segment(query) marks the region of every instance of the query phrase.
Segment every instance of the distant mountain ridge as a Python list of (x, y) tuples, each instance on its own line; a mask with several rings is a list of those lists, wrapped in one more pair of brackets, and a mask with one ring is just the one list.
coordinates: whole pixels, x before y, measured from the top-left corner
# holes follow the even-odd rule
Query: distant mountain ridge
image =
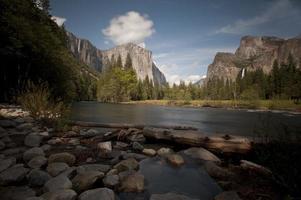
[(241, 38), (239, 47), (234, 54), (232, 53), (228, 53), (218, 52), (215, 57), (213, 63), (208, 66), (207, 79), (210, 79), (214, 77), (227, 79), (231, 80), (235, 80), (238, 74), (242, 72), (243, 69), (251, 70), (262, 69), (264, 73), (270, 73), (274, 60), (278, 60), (278, 63), (286, 62), (290, 53), (295, 60), (297, 68), (301, 68), (301, 38), (297, 36), (297, 37), (288, 39), (284, 39), (276, 37), (266, 36), (245, 36)]
[(73, 34), (67, 31), (67, 35), (69, 40), (69, 48), (76, 58), (91, 67), (100, 72), (101, 72), (108, 67), (110, 59), (114, 56), (117, 59), (120, 54), (123, 65), (126, 60), (127, 55), (129, 54), (132, 60), (132, 66), (136, 72), (137, 76), (140, 80), (144, 80), (148, 76), (154, 83), (158, 83), (159, 85), (163, 85), (167, 83), (164, 75), (157, 67), (154, 63), (152, 59), (152, 52), (137, 45), (132, 43), (128, 43), (123, 45), (120, 45), (108, 50), (100, 50), (95, 47), (89, 40), (78, 38)]

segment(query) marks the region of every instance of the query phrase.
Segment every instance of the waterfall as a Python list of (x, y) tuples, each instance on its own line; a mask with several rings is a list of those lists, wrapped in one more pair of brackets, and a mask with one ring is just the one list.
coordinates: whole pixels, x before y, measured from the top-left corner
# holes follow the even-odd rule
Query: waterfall
[(242, 72), (241, 78), (244, 78), (245, 74), (245, 67), (244, 69), (243, 67)]

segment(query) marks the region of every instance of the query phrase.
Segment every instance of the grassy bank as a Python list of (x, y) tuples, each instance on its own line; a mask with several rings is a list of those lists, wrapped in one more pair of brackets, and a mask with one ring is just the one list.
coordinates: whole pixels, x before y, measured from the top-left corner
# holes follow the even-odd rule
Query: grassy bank
[(181, 100), (146, 100), (142, 101), (138, 101), (124, 102), (126, 104), (149, 104), (153, 105), (174, 106), (197, 107), (208, 107), (227, 108), (231, 108), (252, 109), (275, 110), (282, 110), (297, 111), (301, 112), (301, 104), (296, 104), (292, 101), (288, 100), (235, 100), (237, 101), (231, 100), (193, 100), (189, 101)]

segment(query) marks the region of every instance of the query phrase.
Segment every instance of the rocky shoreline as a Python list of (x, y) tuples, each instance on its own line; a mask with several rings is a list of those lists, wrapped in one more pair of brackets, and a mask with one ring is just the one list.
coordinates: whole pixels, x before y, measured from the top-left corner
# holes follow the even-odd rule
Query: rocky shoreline
[[(278, 192), (273, 186), (272, 173), (264, 167), (243, 159), (238, 163), (232, 163), (222, 157), (221, 158), (199, 145), (184, 144), (180, 145), (174, 141), (167, 142), (168, 138), (163, 141), (155, 137), (160, 131), (155, 131), (152, 138), (151, 132), (144, 129), (130, 128), (93, 128), (73, 125), (68, 131), (60, 132), (42, 125), (29, 116), (29, 113), (15, 106), (1, 106), (0, 111), (0, 194), (1, 200), (83, 200), (98, 199), (105, 200), (124, 199), (120, 194), (129, 193), (134, 194), (129, 199), (139, 199), (162, 200), (175, 199), (184, 200), (195, 199), (187, 194), (180, 194), (173, 191), (161, 194), (138, 195), (147, 189), (148, 183), (143, 174), (139, 172), (139, 164), (143, 160), (155, 157), (167, 163), (174, 168), (180, 168), (186, 165), (188, 158), (193, 160), (211, 176), (224, 191), (212, 199), (219, 200), (254, 199), (278, 199)], [(169, 136), (165, 133), (170, 130), (162, 131), (160, 136)]]

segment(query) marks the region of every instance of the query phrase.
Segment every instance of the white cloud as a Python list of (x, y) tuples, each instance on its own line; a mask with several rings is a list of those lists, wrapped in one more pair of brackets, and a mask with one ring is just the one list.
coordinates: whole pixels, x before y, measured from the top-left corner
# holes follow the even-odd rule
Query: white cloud
[(271, 21), (295, 15), (299, 12), (293, 7), (293, 6), (290, 1), (291, 0), (279, 0), (275, 2), (272, 2), (272, 5), (270, 6), (261, 14), (252, 18), (241, 20), (243, 19), (237, 20), (234, 24), (230, 24), (221, 28), (214, 33), (221, 33), (238, 34), (247, 32), (253, 27), (264, 24)]
[(140, 13), (133, 11), (131, 11), (123, 15), (115, 17), (110, 21), (110, 25), (106, 28), (102, 30), (103, 34), (110, 39), (113, 43), (118, 45), (127, 43), (132, 42), (138, 44), (143, 43), (146, 38), (151, 36), (155, 31), (153, 27), (154, 23), (149, 19), (147, 15), (141, 15)]
[(56, 16), (52, 16), (51, 18), (54, 22), (58, 23), (56, 24), (61, 27), (65, 22), (66, 20), (66, 18), (58, 17)]

